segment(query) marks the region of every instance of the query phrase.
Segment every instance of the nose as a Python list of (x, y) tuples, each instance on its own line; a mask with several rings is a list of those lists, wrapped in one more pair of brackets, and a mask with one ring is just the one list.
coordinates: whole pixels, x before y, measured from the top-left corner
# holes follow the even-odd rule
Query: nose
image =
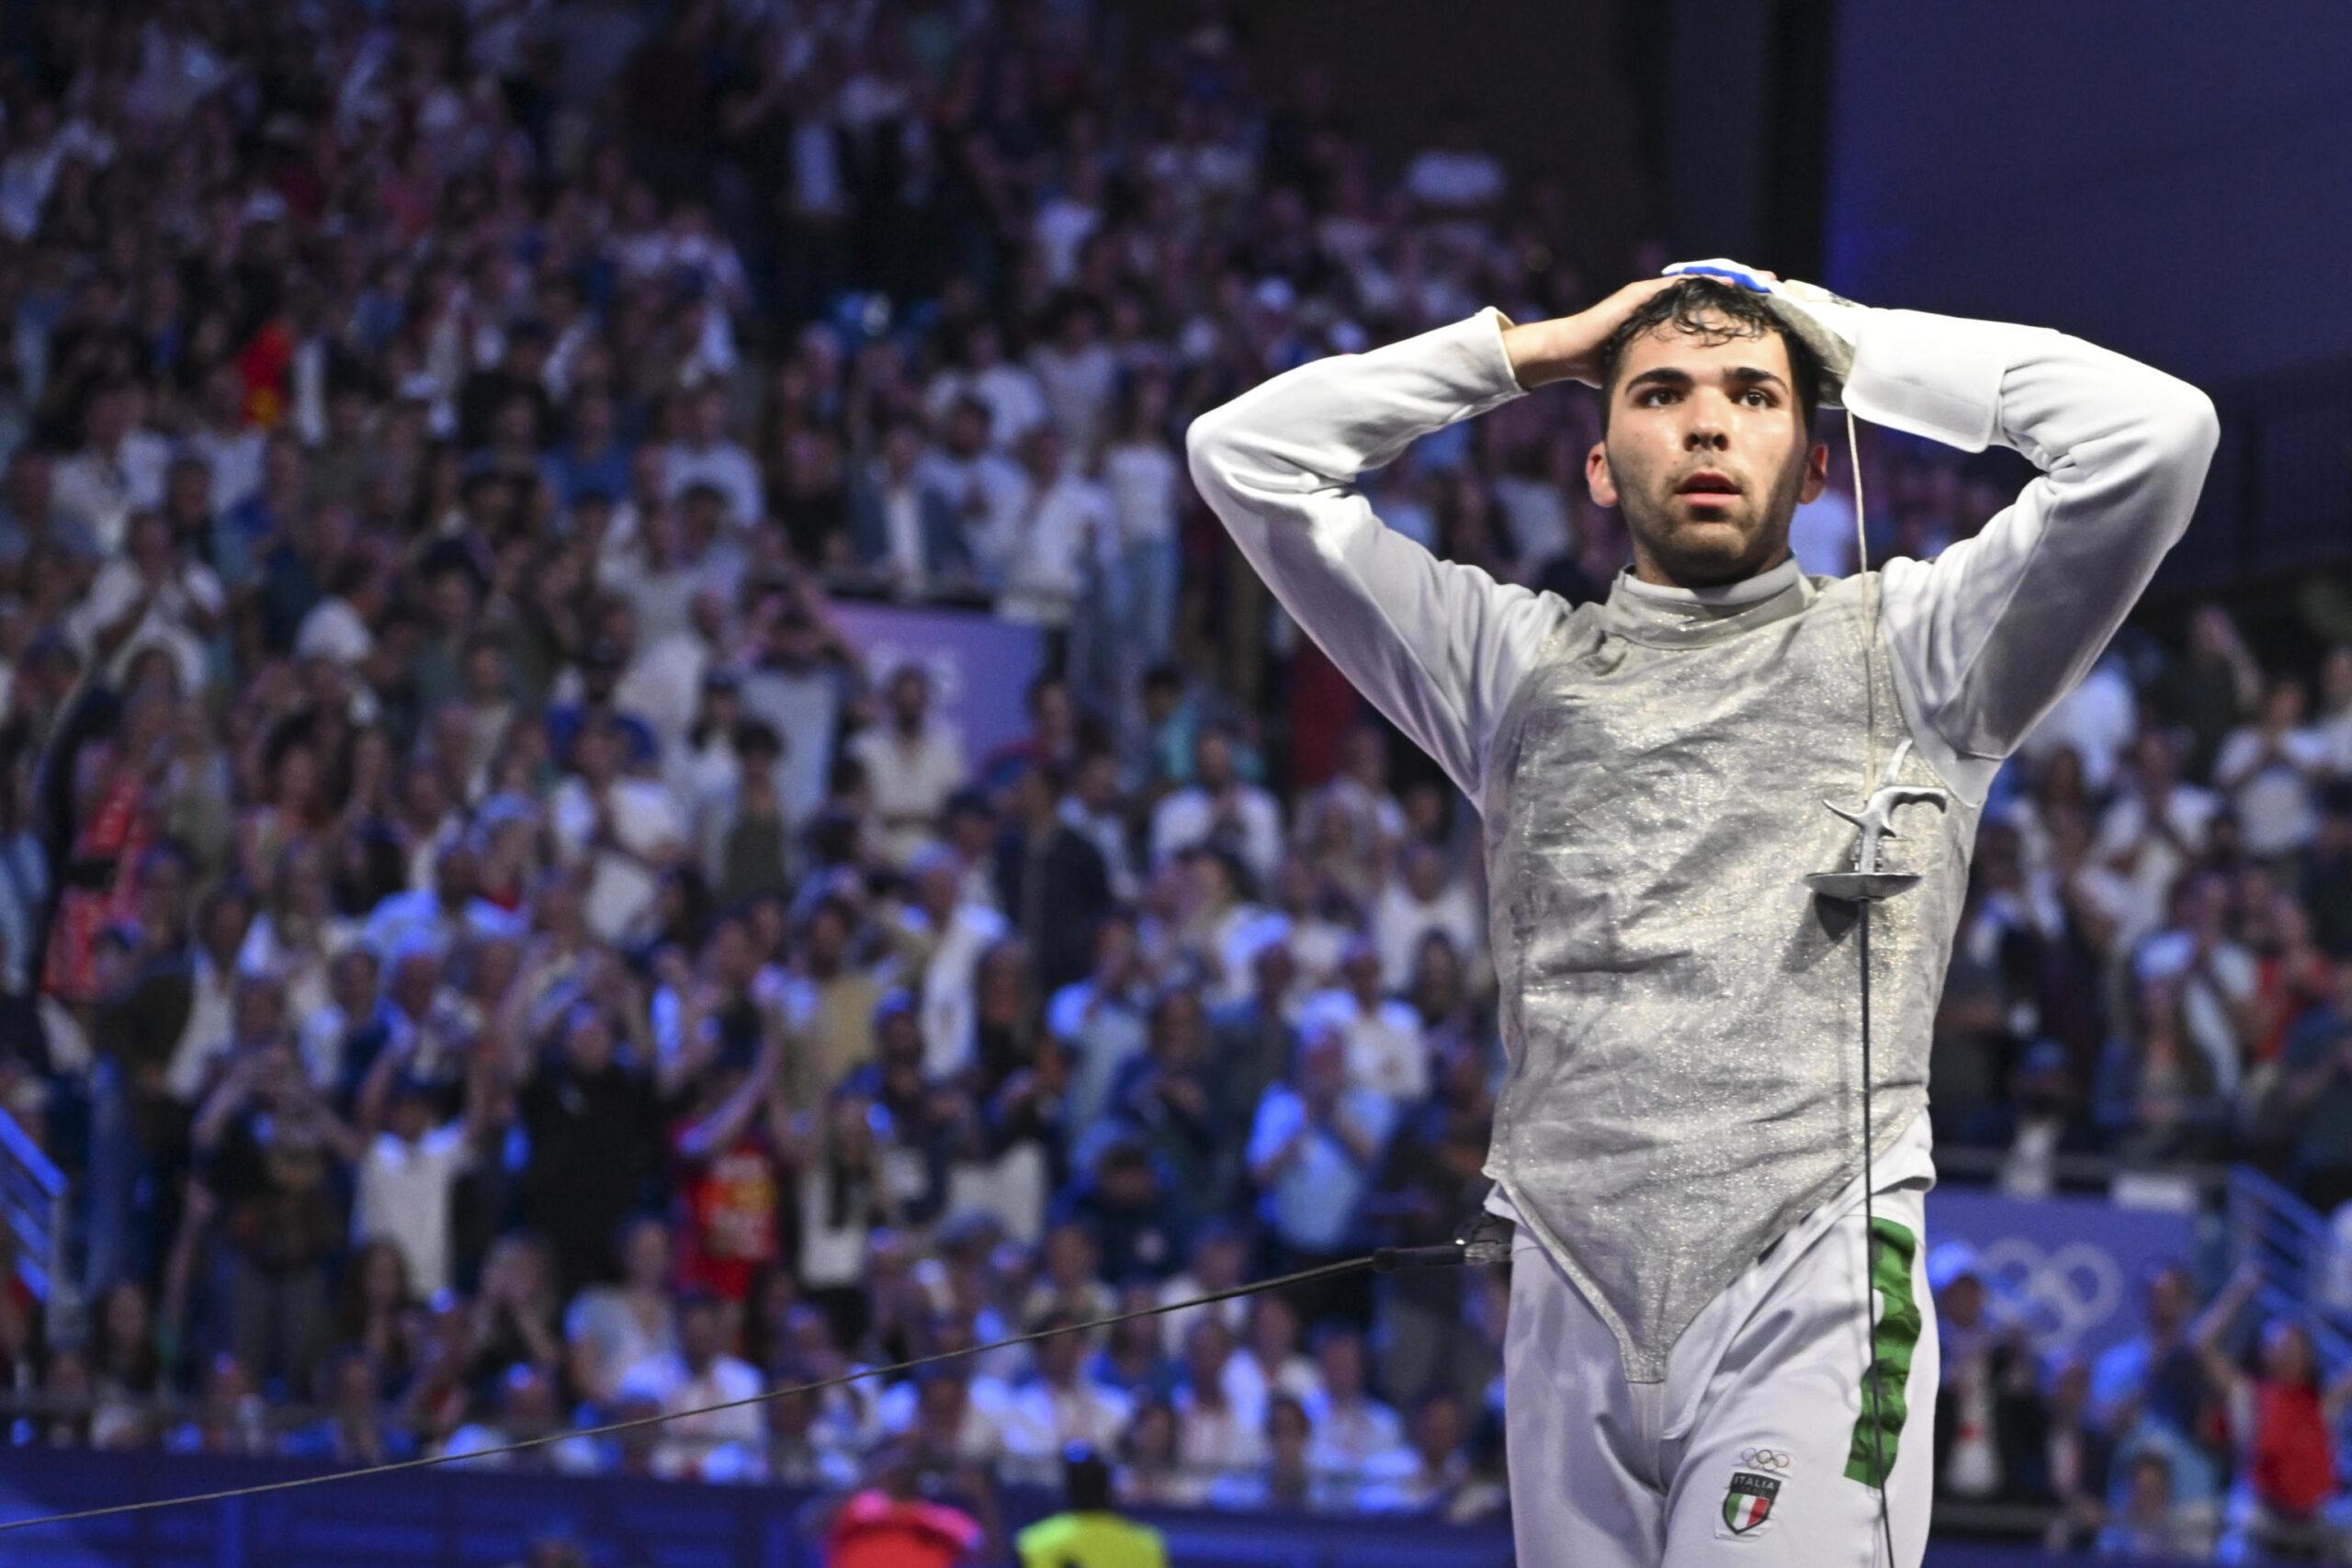
[(1725, 449), (1728, 445), (1728, 410), (1724, 399), (1704, 390), (1695, 390), (1683, 403), (1687, 412), (1685, 437), (1686, 449)]

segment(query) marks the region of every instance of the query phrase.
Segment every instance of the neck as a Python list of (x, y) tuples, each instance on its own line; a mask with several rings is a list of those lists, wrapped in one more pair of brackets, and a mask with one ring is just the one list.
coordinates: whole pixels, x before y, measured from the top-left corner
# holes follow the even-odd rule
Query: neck
[(1762, 575), (1792, 558), (1792, 553), (1785, 541), (1770, 557), (1752, 570), (1724, 578), (1705, 578), (1676, 573), (1642, 550), (1635, 550), (1634, 575), (1637, 581), (1655, 586), (1697, 591), (1725, 589)]

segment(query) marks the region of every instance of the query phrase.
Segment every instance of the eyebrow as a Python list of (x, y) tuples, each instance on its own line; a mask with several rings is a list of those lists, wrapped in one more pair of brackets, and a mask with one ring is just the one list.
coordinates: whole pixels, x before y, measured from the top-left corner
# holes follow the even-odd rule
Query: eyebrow
[[(1677, 368), (1662, 367), (1644, 371), (1623, 384), (1628, 393), (1650, 384), (1684, 389), (1693, 384), (1693, 378), (1686, 371)], [(1751, 366), (1737, 366), (1725, 372), (1726, 380), (1746, 383), (1770, 383), (1785, 390), (1786, 383), (1782, 378), (1769, 370)]]

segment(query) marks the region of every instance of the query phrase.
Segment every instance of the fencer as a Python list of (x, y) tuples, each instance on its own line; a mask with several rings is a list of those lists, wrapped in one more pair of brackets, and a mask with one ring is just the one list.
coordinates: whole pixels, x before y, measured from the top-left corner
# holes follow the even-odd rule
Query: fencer
[[(1517, 1220), (1505, 1375), (1511, 1499), (1521, 1568), (1866, 1563), (1918, 1563), (1928, 1530), (1936, 1354), (1921, 1213), (1934, 1172), (1925, 1106), (1930, 1022), (1950, 953), (1976, 827), (1996, 768), (2094, 660), (2188, 523), (2218, 433), (2211, 400), (2184, 381), (2059, 331), (1859, 304), (1737, 263), (1681, 264), (1571, 316), (1517, 324), (1494, 308), (1394, 343), (1290, 368), (1193, 421), (1186, 440), (1193, 479), (1270, 590), (1366, 698), (1432, 757), (1481, 813), (1507, 1069), (1492, 1132), (1489, 1209)], [(1420, 436), (1566, 379), (1600, 389), (1603, 434), (1585, 460), (1591, 499), (1623, 513), (1633, 555), (1600, 602), (1576, 605), (1442, 558), (1381, 523), (1356, 482)], [(1792, 510), (1825, 487), (1827, 452), (1811, 427), (1822, 405), (1968, 452), (1999, 442), (2041, 470), (1979, 532), (1927, 560), (1898, 558), (1844, 578), (1803, 575), (1787, 545)], [(1872, 908), (1871, 927), (1806, 876), (1860, 868), (1857, 829), (1868, 833), (1871, 867), (1910, 889)], [(1867, 977), (1875, 1042), (1865, 1148), (1857, 977)]]

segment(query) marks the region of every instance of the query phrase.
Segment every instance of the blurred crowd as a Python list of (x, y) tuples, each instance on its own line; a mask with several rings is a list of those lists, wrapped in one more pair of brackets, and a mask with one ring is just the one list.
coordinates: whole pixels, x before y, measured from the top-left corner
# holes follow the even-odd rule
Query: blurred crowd
[(2324, 1370), (2311, 1319), (2293, 1301), (2267, 1296), (2261, 1271), (2245, 1266), (2202, 1303), (2191, 1271), (2176, 1261), (2154, 1266), (2143, 1281), (2140, 1330), (2094, 1356), (2041, 1346), (1966, 1244), (1952, 1242), (1931, 1253), (1928, 1271), (1937, 1296), (1942, 1380), (1934, 1434), (1939, 1497), (1979, 1505), (2023, 1505), (2034, 1510), (2048, 1545), (2172, 1562), (2342, 1562), (2352, 1550), (2352, 1501), (2338, 1472), (2343, 1421), (2352, 1404), (2352, 1369)]
[[(1476, 1208), (1500, 1063), (1475, 812), (1346, 691), (1227, 546), (1182, 473), (1185, 421), (1273, 373), (1499, 307), (1540, 320), (1668, 259), (1583, 255), (1574, 192), (1505, 171), (1464, 106), (1392, 167), (1320, 72), (1258, 83), (1222, 6), (1163, 39), (1084, 0), (411, 6), (160, 3), (11, 12), (0, 58), (0, 1104), (74, 1180), (76, 1313), (0, 1292), (0, 1358), (17, 1441), (366, 1461), (479, 1450), (1164, 1304), (1394, 1243), (1438, 1243)], [(2047, 1192), (2076, 1152), (2157, 1166), (2249, 1157), (2332, 1209), (2352, 1188), (2352, 627), (2321, 623), (2266, 665), (2211, 605), (2178, 647), (2133, 627), (2003, 774), (1986, 818), (1934, 1049), (1938, 1144), (1991, 1149), (2006, 1186)], [(1499, 1270), (1332, 1280), (934, 1365), (919, 1377), (776, 1400), (480, 1462), (840, 1487), (926, 1476), (967, 1499), (1094, 1444), (1125, 1501), (1489, 1515), (1501, 1506)], [(1572, 396), (1531, 398), (1425, 439), (1364, 483), (1388, 525), (1506, 580), (1590, 599), (1628, 557), (1622, 523), (1582, 488), (1595, 411)], [(1035, 629), (1046, 656), (1014, 742), (970, 746), (926, 663), (870, 661), (836, 616), (845, 598), (958, 606)], [(1872, 555), (1931, 556), (2006, 505), (2028, 470), (1874, 435), (1862, 451)], [(1794, 534), (1808, 571), (1852, 570), (1853, 481), (1843, 455)], [(2301, 1397), (2209, 1357), (2203, 1384), (2248, 1432)], [(2107, 1426), (2064, 1475), (2086, 1497), (2142, 1484)], [(2018, 1439), (1973, 1470), (1962, 1433), (1959, 1494), (2025, 1495)], [(2188, 1421), (2212, 1488), (2268, 1474)], [(1984, 1376), (1998, 1394), (2072, 1386), (2024, 1351)]]
[[(1267, 723), (1293, 653), (1255, 581), (1232, 570), (1180, 469), (1184, 420), (1285, 364), (1512, 299), (1572, 298), (1560, 194), (1506, 221), (1497, 165), (1458, 118), (1403, 176), (1378, 170), (1317, 75), (1260, 95), (1214, 6), (1182, 38), (1144, 41), (1082, 5), (568, 6), (490, 2), (462, 7), (189, 4), (17, 16), (0, 70), (0, 961), (6, 1109), (72, 1179), (74, 1311), (6, 1296), (0, 1341), (17, 1440), (360, 1461), (477, 1450), (1168, 1303), (1397, 1240), (1440, 1241), (1476, 1201), (1496, 1051), (1468, 818), (1369, 723), (1335, 723), (1310, 788)], [(560, 1470), (848, 1485), (870, 1466), (1048, 1481), (1073, 1439), (1113, 1456), (1125, 1499), (1488, 1514), (1498, 1507), (1498, 1288), (1454, 1276), (1380, 1292), (1349, 1280), (1044, 1340), (900, 1378), (483, 1461)], [(1014, 741), (969, 746), (926, 662), (872, 664), (836, 619), (842, 597), (958, 605), (1034, 629), (1046, 655)]]

